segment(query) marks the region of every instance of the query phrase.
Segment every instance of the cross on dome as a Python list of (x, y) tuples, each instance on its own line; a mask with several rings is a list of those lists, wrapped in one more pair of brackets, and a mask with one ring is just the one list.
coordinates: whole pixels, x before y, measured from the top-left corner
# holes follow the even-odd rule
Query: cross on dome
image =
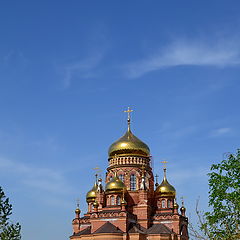
[(131, 110), (130, 107), (128, 107), (128, 109), (123, 112), (126, 112), (128, 115), (128, 120), (127, 118), (128, 124), (128, 130), (130, 130), (131, 114), (131, 112), (133, 112), (132, 108)]

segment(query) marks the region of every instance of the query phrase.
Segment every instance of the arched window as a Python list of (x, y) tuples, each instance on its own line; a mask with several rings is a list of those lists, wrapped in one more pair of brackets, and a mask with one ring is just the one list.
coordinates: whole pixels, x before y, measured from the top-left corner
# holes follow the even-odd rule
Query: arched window
[(110, 201), (110, 205), (115, 205), (115, 200), (114, 196), (111, 196)]
[(168, 200), (167, 203), (167, 207), (170, 208), (171, 208), (171, 200)]
[(116, 201), (117, 205), (120, 205), (121, 201), (121, 200), (120, 196), (117, 196)]
[(135, 174), (131, 174), (130, 179), (130, 189), (131, 191), (135, 191), (136, 189), (136, 178)]
[(109, 178), (109, 181), (111, 181), (113, 177), (111, 175)]
[(124, 176), (125, 175), (121, 174), (120, 173), (119, 178), (123, 183), (124, 181)]
[(165, 200), (162, 200), (162, 208), (165, 208), (166, 207), (166, 203)]

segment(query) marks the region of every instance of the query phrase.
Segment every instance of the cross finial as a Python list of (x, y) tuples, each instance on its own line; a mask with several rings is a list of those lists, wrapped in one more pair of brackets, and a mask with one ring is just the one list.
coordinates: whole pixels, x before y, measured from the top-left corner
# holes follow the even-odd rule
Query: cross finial
[(166, 169), (167, 165), (166, 165), (168, 161), (164, 160), (160, 162), (163, 163), (164, 177), (165, 181), (166, 179)]
[(128, 132), (130, 129), (131, 115), (131, 112), (133, 112), (132, 108), (131, 110), (130, 107), (128, 107), (128, 109), (123, 112), (129, 113), (128, 114), (128, 120), (127, 118), (128, 124)]
[(97, 166), (94, 168), (92, 169), (95, 170), (96, 174), (95, 175), (97, 181), (97, 177), (100, 176), (101, 176), (101, 174), (102, 170)]
[(181, 198), (182, 206), (184, 206), (184, 197), (182, 196)]
[(78, 197), (76, 200), (77, 204), (77, 208), (79, 208), (80, 204), (80, 199)]
[(166, 169), (168, 161), (164, 160), (160, 162), (163, 163), (163, 168)]

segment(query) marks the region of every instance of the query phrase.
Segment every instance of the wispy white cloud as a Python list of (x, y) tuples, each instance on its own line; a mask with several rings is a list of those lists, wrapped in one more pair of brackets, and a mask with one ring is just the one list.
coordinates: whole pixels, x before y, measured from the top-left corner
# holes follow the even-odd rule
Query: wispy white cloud
[(160, 130), (161, 137), (171, 139), (171, 140), (182, 139), (186, 137), (194, 134), (199, 130), (198, 126), (194, 125), (184, 126), (179, 127), (181, 128), (174, 128), (172, 124), (169, 122), (163, 124)]
[(87, 79), (96, 76), (96, 72), (95, 71), (97, 67), (100, 63), (104, 56), (104, 53), (101, 51), (97, 51), (99, 52), (95, 52), (93, 56), (77, 61), (67, 64), (63, 67), (63, 73), (64, 77), (63, 78), (63, 82), (64, 88), (66, 88), (70, 87), (74, 77), (77, 77), (81, 79)]
[(216, 137), (228, 134), (232, 131), (232, 129), (227, 127), (223, 127), (225, 128), (220, 128), (213, 130), (210, 134), (211, 137)]
[(198, 66), (208, 66), (223, 67), (235, 65), (240, 64), (240, 46), (239, 41), (220, 41), (217, 43), (211, 44), (198, 41), (188, 41), (178, 41), (170, 43), (168, 45), (156, 50), (153, 54), (151, 54), (144, 59), (134, 62), (130, 63), (125, 66), (125, 70), (128, 78), (135, 78), (140, 77), (146, 73), (158, 70), (164, 68), (187, 65)]
[(19, 67), (23, 68), (26, 67), (29, 62), (29, 61), (26, 57), (22, 51), (15, 50), (11, 49), (13, 50), (9, 50), (6, 54), (1, 57), (0, 58), (1, 67), (11, 67), (11, 70), (14, 66), (14, 68)]
[(53, 194), (61, 195), (65, 195), (69, 194), (72, 190), (67, 183), (62, 173), (55, 170), (44, 168), (40, 168), (22, 163), (3, 158), (0, 158), (0, 171), (1, 175), (6, 174), (9, 176), (14, 176), (14, 178), (18, 184), (27, 186), (35, 190)]

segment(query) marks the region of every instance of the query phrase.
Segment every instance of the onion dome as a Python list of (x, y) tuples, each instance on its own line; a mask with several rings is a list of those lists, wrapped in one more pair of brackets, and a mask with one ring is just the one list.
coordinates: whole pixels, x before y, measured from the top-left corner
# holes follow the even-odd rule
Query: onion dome
[(129, 127), (127, 131), (120, 139), (119, 139), (111, 145), (108, 152), (109, 156), (109, 157), (113, 157), (117, 155), (133, 155), (146, 156), (150, 156), (150, 150), (148, 146), (134, 135), (131, 131)]
[(98, 188), (97, 183), (95, 183), (93, 187), (90, 191), (88, 191), (86, 195), (86, 199), (87, 203), (94, 202), (95, 202), (96, 197), (97, 193), (97, 186)]
[(182, 196), (182, 205), (180, 209), (182, 215), (185, 216), (186, 208), (184, 206), (184, 201)]
[(169, 197), (175, 197), (176, 195), (176, 191), (174, 187), (170, 184), (169, 183), (167, 180), (166, 175), (166, 168), (164, 168), (164, 177), (162, 183), (159, 185), (158, 186), (155, 191), (156, 195), (159, 195)]
[(186, 211), (186, 209), (183, 205), (180, 209), (180, 211)]
[(93, 206), (97, 208), (99, 205), (97, 201), (96, 200), (93, 204)]
[(179, 208), (179, 206), (175, 200), (174, 204), (174, 208), (177, 209)]
[(148, 146), (134, 135), (133, 134), (130, 129), (130, 124), (131, 120), (130, 118), (130, 114), (133, 110), (132, 111), (129, 107), (128, 110), (124, 111), (124, 112), (128, 113), (128, 129), (126, 133), (119, 139), (110, 146), (108, 153), (109, 157), (129, 155), (145, 156), (145, 157), (150, 155), (150, 150)]
[(118, 194), (123, 192), (126, 187), (124, 183), (121, 181), (117, 175), (115, 175), (112, 179), (112, 180), (107, 183), (105, 189), (106, 194), (110, 194), (114, 193)]
[(81, 213), (80, 209), (79, 208), (78, 206), (75, 211), (76, 216), (77, 215)]

